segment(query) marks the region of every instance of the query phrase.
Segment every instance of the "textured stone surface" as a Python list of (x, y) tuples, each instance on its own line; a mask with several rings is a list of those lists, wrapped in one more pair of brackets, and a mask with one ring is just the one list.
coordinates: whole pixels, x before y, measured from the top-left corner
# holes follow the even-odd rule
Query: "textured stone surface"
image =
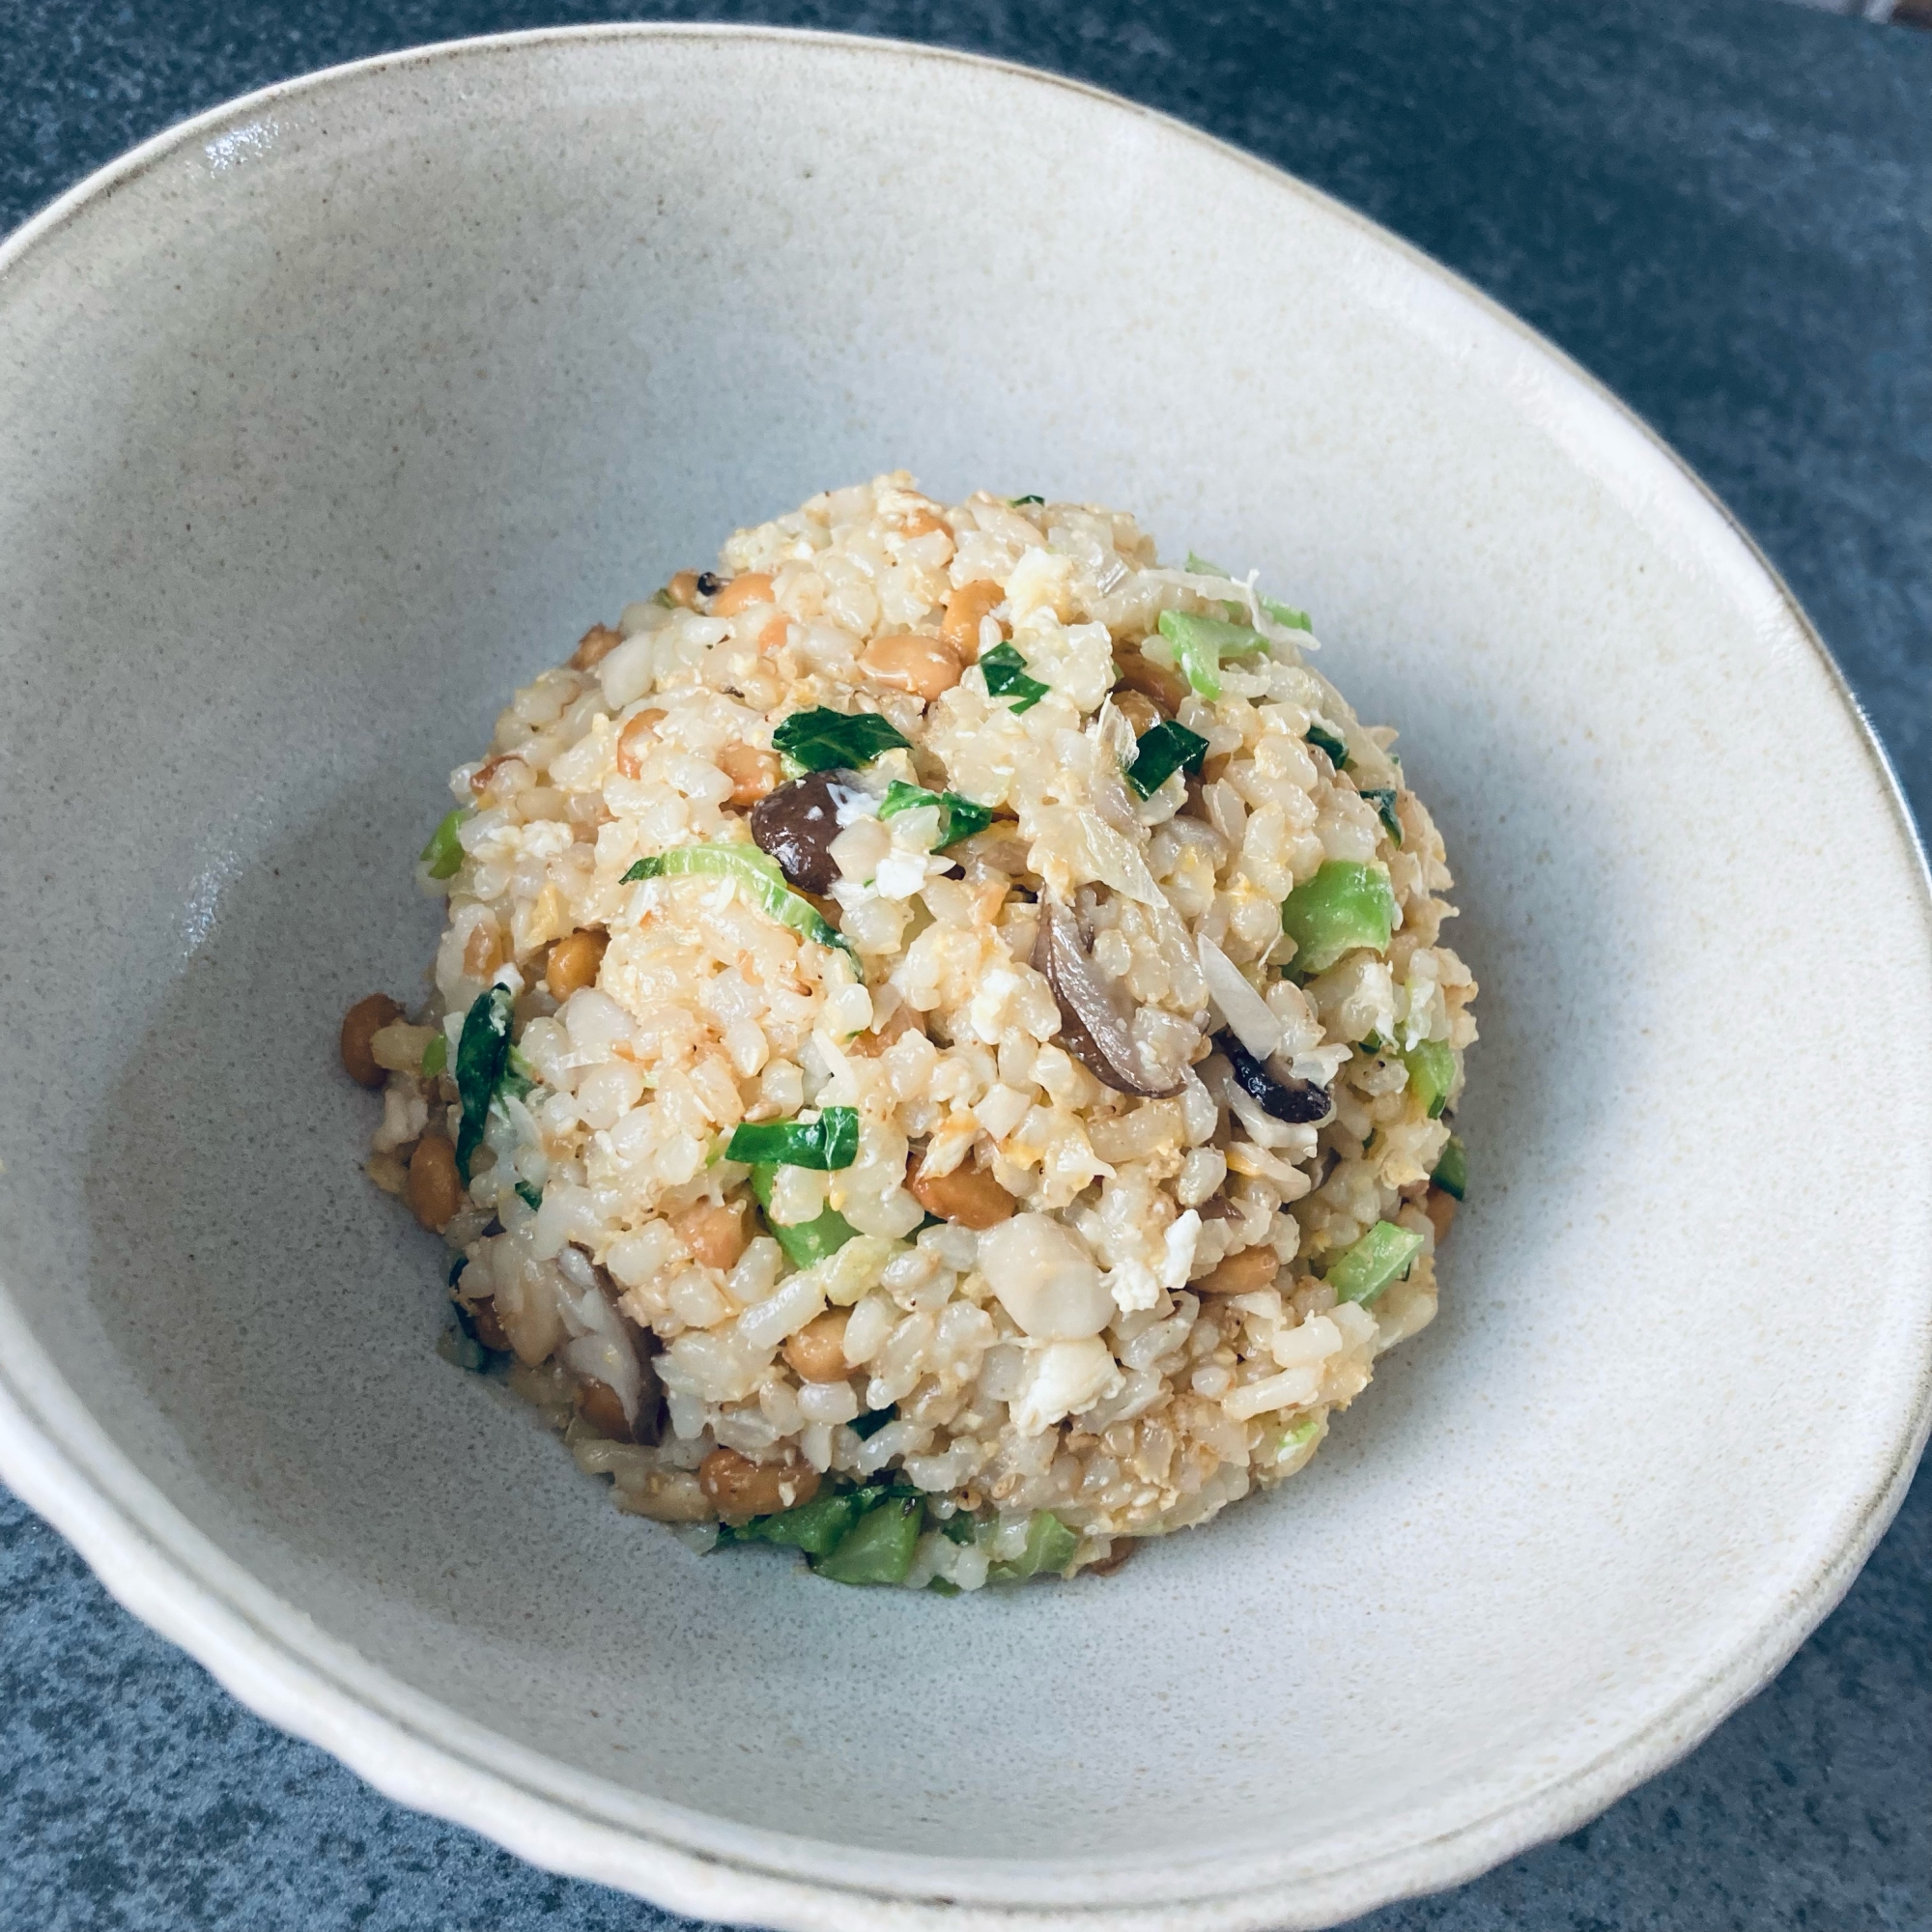
[[(666, 10), (778, 19), (949, 42), (1057, 68), (1167, 108), (1296, 170), (1432, 250), (1544, 329), (1645, 413), (1734, 506), (1813, 613), (1878, 724), (1923, 816), (1932, 796), (1932, 39), (1741, 0), (1533, 11), (1517, 0), (1217, 6), (1037, 0), (1030, 7), (942, 5)], [(58, 1539), (11, 1502), (0, 1503), (0, 1927), (667, 1927), (681, 1923), (608, 1892), (536, 1872), (463, 1832), (399, 1811), (316, 1751), (270, 1732), (110, 1604)], [(1932, 1844), (1922, 1786), (1932, 1748), (1932, 1483), (1923, 1479), (1849, 1599), (1773, 1686), (1694, 1754), (1583, 1830), (1444, 1897), (1389, 1908), (1359, 1922), (1379, 1932), (1410, 1928), (1923, 1928), (1932, 1924)], [(90, 9), (0, 0), (7, 118), (0, 128), (0, 226), (178, 116), (287, 73), (391, 46), (606, 12), (471, 4), (265, 6), (242, 0)]]

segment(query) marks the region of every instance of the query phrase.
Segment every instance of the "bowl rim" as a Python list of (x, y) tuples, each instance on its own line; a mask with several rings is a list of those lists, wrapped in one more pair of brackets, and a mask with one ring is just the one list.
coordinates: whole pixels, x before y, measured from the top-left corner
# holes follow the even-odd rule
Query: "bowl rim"
[[(482, 1833), (535, 1864), (645, 1896), (680, 1913), (815, 1932), (1255, 1932), (1328, 1926), (1394, 1899), (1455, 1887), (1527, 1847), (1571, 1830), (1690, 1750), (1776, 1672), (1843, 1596), (1901, 1503), (1932, 1427), (1932, 1361), (1921, 1361), (1914, 1407), (1874, 1470), (1837, 1543), (1762, 1623), (1706, 1661), (1697, 1683), (1644, 1725), (1528, 1793), (1445, 1830), (1315, 1870), (1222, 1855), (1102, 1876), (1096, 1861), (946, 1861), (863, 1853), (626, 1796), (455, 1715), (326, 1634), (208, 1539), (114, 1444), (59, 1374), (0, 1281), (0, 1478), (71, 1543), (122, 1605), (199, 1662), (239, 1700), (270, 1722), (328, 1751), (390, 1799)], [(1539, 331), (1425, 251), (1290, 172), (1185, 122), (1080, 80), (994, 56), (883, 37), (753, 24), (608, 21), (463, 38), (394, 50), (305, 72), (231, 99), (160, 130), (69, 188), (0, 242), (0, 299), (10, 274), (100, 201), (232, 124), (347, 82), (590, 42), (758, 42), (837, 49), (855, 56), (977, 69), (1136, 117), (1165, 138), (1198, 145), (1291, 192), (1468, 307), (1565, 387), (1617, 421), (1711, 508), (1776, 596), (1846, 707), (1905, 840), (1920, 918), (1932, 931), (1932, 878), (1923, 842), (1889, 756), (1837, 663), (1776, 568), (1720, 498), (1640, 415)]]

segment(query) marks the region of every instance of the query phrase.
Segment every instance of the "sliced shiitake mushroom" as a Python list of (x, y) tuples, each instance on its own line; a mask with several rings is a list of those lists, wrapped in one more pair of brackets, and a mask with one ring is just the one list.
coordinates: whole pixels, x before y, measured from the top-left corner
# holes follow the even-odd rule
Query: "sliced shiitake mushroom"
[(1061, 1011), (1063, 1044), (1105, 1084), (1120, 1092), (1152, 1097), (1168, 1097), (1181, 1091), (1182, 1081), (1148, 1065), (1132, 1027), (1132, 1016), (1095, 964), (1082, 937), (1077, 918), (1065, 903), (1049, 895), (1042, 897), (1032, 962), (1052, 987)]
[(1288, 1124), (1313, 1124), (1326, 1120), (1334, 1103), (1328, 1090), (1310, 1081), (1277, 1077), (1264, 1064), (1247, 1051), (1233, 1031), (1224, 1030), (1212, 1036), (1214, 1048), (1228, 1059), (1236, 1083), (1272, 1118)]
[(779, 864), (788, 882), (798, 889), (822, 895), (828, 893), (840, 875), (830, 849), (841, 829), (838, 815), (841, 803), (866, 796), (854, 773), (837, 768), (806, 775), (774, 789), (752, 809), (749, 823), (754, 841)]
[(637, 1348), (639, 1383), (635, 1416), (627, 1418), (621, 1395), (611, 1384), (590, 1374), (578, 1375), (574, 1401), (581, 1415), (601, 1435), (615, 1441), (653, 1447), (660, 1441), (665, 1418), (662, 1388), (646, 1344)]

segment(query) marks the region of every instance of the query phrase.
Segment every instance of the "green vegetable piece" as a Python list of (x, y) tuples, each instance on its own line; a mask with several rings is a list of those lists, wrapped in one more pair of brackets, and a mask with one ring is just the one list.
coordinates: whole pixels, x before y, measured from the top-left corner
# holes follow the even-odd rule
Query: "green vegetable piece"
[(1037, 1553), (1037, 1570), (1040, 1572), (1063, 1572), (1073, 1559), (1079, 1545), (1079, 1537), (1050, 1512), (1037, 1512), (1029, 1526), (1028, 1550), (1030, 1555)]
[(808, 772), (838, 768), (859, 769), (890, 750), (910, 749), (909, 741), (884, 717), (873, 713), (845, 714), (823, 706), (794, 714), (781, 722), (773, 732), (773, 744), (779, 753)]
[(1250, 627), (1219, 618), (1169, 610), (1160, 613), (1158, 631), (1173, 646), (1179, 668), (1196, 694), (1211, 701), (1221, 696), (1220, 669), (1224, 660), (1244, 656), (1265, 649), (1266, 640)]
[(441, 1074), (446, 1069), (448, 1059), (447, 1037), (440, 1031), (425, 1050), (420, 1065), (421, 1073), (427, 1078)]
[(1347, 770), (1350, 764), (1350, 756), (1345, 739), (1318, 722), (1311, 724), (1304, 736), (1304, 741), (1324, 753), (1337, 772)]
[(1044, 499), (1041, 496), (1030, 494), (1009, 499), (1009, 505), (1016, 507), (1027, 505), (1043, 505)]
[(1438, 1119), (1442, 1112), (1455, 1080), (1456, 1065), (1453, 1051), (1446, 1042), (1429, 1040), (1405, 1050), (1401, 1056), (1408, 1070), (1408, 1085), (1423, 1103), (1429, 1120)]
[(1229, 580), (1229, 573), (1218, 565), (1200, 556), (1190, 550), (1185, 558), (1184, 569), (1190, 574)]
[(1328, 1264), (1324, 1277), (1340, 1300), (1369, 1305), (1395, 1280), (1406, 1274), (1423, 1244), (1423, 1236), (1388, 1221), (1379, 1221)]
[(767, 1217), (767, 1225), (781, 1250), (795, 1267), (809, 1267), (834, 1254), (859, 1232), (834, 1209), (827, 1208), (810, 1222), (784, 1225), (775, 1223)]
[(458, 837), (459, 827), (469, 814), (467, 809), (459, 807), (447, 813), (437, 827), (418, 857), (427, 864), (430, 877), (445, 881), (459, 870), (465, 855)]
[(1402, 827), (1396, 810), (1397, 793), (1394, 788), (1364, 787), (1359, 795), (1373, 804), (1384, 827), (1395, 844), (1400, 847), (1403, 842)]
[(482, 1373), (489, 1365), (489, 1352), (464, 1324), (459, 1312), (459, 1325), (443, 1331), (437, 1344), (437, 1351), (455, 1366), (470, 1373)]
[(1285, 1462), (1320, 1432), (1322, 1426), (1322, 1417), (1310, 1416), (1284, 1430), (1271, 1442), (1273, 1459), (1277, 1463)]
[(895, 780), (891, 781), (877, 813), (884, 820), (903, 811), (923, 807), (938, 807), (941, 820), (940, 849), (979, 833), (991, 822), (992, 810), (952, 791), (937, 793)]
[(1149, 798), (1177, 770), (1200, 771), (1208, 741), (1174, 721), (1162, 721), (1152, 725), (1139, 740), (1135, 757), (1124, 773), (1128, 782), (1140, 797)]
[(972, 837), (984, 830), (992, 821), (992, 809), (949, 790), (941, 794), (945, 826), (941, 841), (942, 848)]
[(910, 1569), (923, 1520), (923, 1501), (919, 1495), (894, 1495), (867, 1511), (829, 1554), (813, 1563), (816, 1574), (833, 1581), (854, 1585), (896, 1585), (903, 1582)]
[(1460, 1138), (1452, 1133), (1431, 1177), (1432, 1182), (1460, 1202), (1465, 1199), (1467, 1180), (1466, 1149)]
[(497, 1093), (508, 1065), (514, 998), (507, 987), (495, 983), (478, 996), (466, 1014), (456, 1056), (456, 1077), (462, 1113), (456, 1149), (456, 1164), (464, 1185), (469, 1186), (472, 1156), (483, 1141), (489, 1109)]
[(1269, 617), (1286, 628), (1305, 632), (1312, 632), (1312, 624), (1307, 612), (1264, 596), (1259, 596), (1257, 601)]
[(877, 808), (877, 816), (886, 819), (907, 810), (927, 807), (944, 808), (943, 795), (895, 779), (889, 782), (887, 792)]
[(926, 1584), (926, 1589), (945, 1598), (952, 1598), (962, 1594), (961, 1587), (950, 1579), (935, 1576)]
[(638, 861), (623, 874), (620, 883), (629, 884), (654, 878), (700, 875), (731, 878), (762, 911), (812, 942), (843, 952), (857, 964), (857, 955), (849, 942), (809, 901), (790, 890), (776, 860), (749, 843), (715, 843), (684, 846)]
[(771, 1216), (770, 1204), (775, 1165), (757, 1165), (752, 1169), (751, 1185), (769, 1230), (793, 1266), (803, 1268), (824, 1260), (856, 1236), (858, 1231), (834, 1209), (828, 1208), (810, 1221), (791, 1224), (778, 1224)]
[(1397, 909), (1386, 870), (1366, 863), (1330, 861), (1288, 896), (1282, 907), (1283, 929), (1296, 944), (1293, 969), (1303, 977), (1323, 972), (1348, 952), (1360, 948), (1385, 952), (1393, 932)]
[(878, 1433), (895, 1419), (897, 1412), (895, 1404), (891, 1404), (883, 1408), (866, 1412), (856, 1417), (847, 1425), (860, 1439), (867, 1439)]
[(733, 1542), (759, 1542), (801, 1549), (809, 1555), (827, 1556), (851, 1530), (879, 1492), (875, 1490), (854, 1490), (821, 1494), (792, 1509), (754, 1520), (734, 1532)]
[(541, 1208), (543, 1198), (542, 1190), (527, 1180), (519, 1180), (515, 1185), (515, 1192), (533, 1212)]
[(1380, 1056), (1386, 1049), (1386, 1044), (1378, 1033), (1371, 1031), (1358, 1044), (1361, 1050), (1373, 1056)]
[(1019, 1558), (994, 1563), (987, 1570), (988, 1580), (1009, 1581), (1026, 1579), (1043, 1572), (1064, 1572), (1078, 1548), (1079, 1537), (1049, 1511), (1036, 1511), (1029, 1521), (1025, 1547)]
[(1004, 641), (981, 655), (978, 661), (990, 696), (1012, 696), (1016, 700), (1011, 709), (1016, 713), (1025, 713), (1049, 694), (1050, 687), (1027, 674), (1026, 660), (1010, 643)]
[(519, 1098), (525, 1097), (537, 1083), (533, 1069), (519, 1048), (513, 1042), (508, 1051), (504, 1072), (499, 1083), (499, 1093)]
[(962, 1508), (940, 1524), (941, 1532), (947, 1540), (956, 1545), (965, 1546), (975, 1542), (977, 1534), (977, 1524), (974, 1516)]
[(726, 1147), (727, 1158), (753, 1165), (789, 1165), (828, 1172), (853, 1165), (860, 1145), (857, 1109), (846, 1106), (828, 1106), (813, 1122), (792, 1122), (737, 1124)]

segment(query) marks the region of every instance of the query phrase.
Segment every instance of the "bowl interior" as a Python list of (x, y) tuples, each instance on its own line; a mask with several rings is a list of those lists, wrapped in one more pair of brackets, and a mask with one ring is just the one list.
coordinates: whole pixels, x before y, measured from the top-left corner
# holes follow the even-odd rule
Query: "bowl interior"
[[(1068, 88), (944, 58), (763, 37), (650, 35), (477, 50), (337, 77), (180, 143), (13, 260), (0, 282), (0, 643), (8, 669), (5, 970), (15, 1013), (0, 1115), (0, 1268), (26, 1323), (101, 1432), (176, 1512), (331, 1640), (597, 1803), (675, 1837), (784, 1867), (941, 1873), (955, 1896), (1037, 1898), (1064, 1873), (1089, 1898), (1155, 1868), (1321, 1870), (1497, 1814), (1646, 1735), (1680, 1748), (1784, 1648), (1910, 1438), (1925, 1363), (1932, 1061), (1925, 911), (1911, 845), (1868, 746), (1795, 616), (1724, 519), (1642, 434), (1508, 322), (1335, 208), (1179, 130)], [(741, 523), (900, 463), (941, 495), (988, 484), (1135, 506), (1163, 542), (1233, 562), (1316, 611), (1326, 670), (1399, 745), (1448, 838), (1483, 1030), (1462, 1123), (1475, 1173), (1435, 1328), (1391, 1358), (1303, 1477), (1100, 1580), (958, 1602), (811, 1585), (779, 1558), (698, 1561), (659, 1528), (621, 1517), (518, 1407), (441, 1362), (439, 1252), (358, 1171), (371, 1107), (334, 1064), (342, 1009), (379, 985), (413, 998), (437, 926), (410, 862), (510, 689)]]

